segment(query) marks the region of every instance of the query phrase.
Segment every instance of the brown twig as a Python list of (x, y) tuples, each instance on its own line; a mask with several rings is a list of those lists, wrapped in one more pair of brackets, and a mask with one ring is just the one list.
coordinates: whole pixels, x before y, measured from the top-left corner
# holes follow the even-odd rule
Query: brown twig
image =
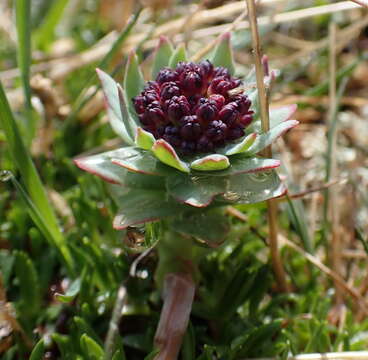
[[(268, 98), (264, 83), (264, 68), (262, 63), (262, 59), (256, 12), (254, 0), (246, 0), (248, 10), (249, 22), (252, 35), (252, 43), (253, 47), (256, 73), (256, 78), (260, 107), (260, 111), (262, 126), (262, 130), (265, 132), (269, 130), (269, 109)], [(271, 257), (274, 272), (279, 286), (282, 291), (288, 291), (289, 289), (284, 268), (281, 259), (278, 247), (278, 235), (277, 212), (277, 201), (271, 200), (267, 201), (268, 212), (269, 238)], [(272, 151), (270, 146), (265, 151), (265, 157), (272, 158)]]

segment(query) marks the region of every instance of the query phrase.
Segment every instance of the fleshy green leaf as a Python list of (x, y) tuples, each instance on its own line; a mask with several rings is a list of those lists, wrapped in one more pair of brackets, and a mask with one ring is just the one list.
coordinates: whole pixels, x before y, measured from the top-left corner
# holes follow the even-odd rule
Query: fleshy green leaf
[(30, 355), (29, 360), (42, 360), (44, 357), (45, 346), (44, 345), (44, 340), (42, 339), (40, 339), (34, 347), (31, 354)]
[(210, 59), (214, 66), (221, 66), (227, 68), (232, 75), (235, 73), (235, 67), (234, 65), (232, 49), (230, 41), (231, 34), (228, 32), (222, 35), (221, 35)]
[(150, 190), (130, 190), (121, 194), (115, 199), (118, 205), (120, 205), (120, 209), (114, 220), (113, 224), (114, 228), (120, 230), (130, 226), (158, 220), (164, 217), (176, 215), (179, 213), (188, 209), (185, 205), (177, 203), (171, 199), (168, 199), (166, 194), (164, 191)]
[(138, 127), (137, 130), (135, 141), (136, 145), (141, 148), (146, 150), (150, 150), (152, 147), (155, 141), (155, 139), (153, 135), (149, 132), (146, 131), (140, 127)]
[(152, 151), (159, 160), (165, 164), (175, 168), (183, 172), (185, 172), (189, 173), (189, 169), (188, 165), (179, 158), (176, 152), (172, 146), (164, 140), (162, 139), (158, 139), (154, 144), (152, 148)]
[(83, 334), (81, 337), (80, 342), (82, 350), (87, 358), (91, 360), (103, 360), (105, 356), (104, 351), (100, 345), (87, 335)]
[(129, 135), (126, 123), (123, 118), (117, 83), (107, 74), (101, 70), (97, 69), (97, 72), (101, 82), (103, 91), (104, 93), (108, 116), (110, 123), (114, 131), (128, 144), (133, 145), (133, 138)]
[(234, 144), (232, 144), (224, 148), (221, 152), (222, 153), (229, 156), (232, 155), (236, 154), (241, 153), (249, 149), (249, 148), (254, 142), (257, 136), (257, 134), (256, 133), (252, 133), (248, 135), (244, 137), (244, 138), (241, 142)]
[(276, 168), (276, 167), (280, 166), (280, 161), (275, 159), (268, 159), (255, 157), (251, 158), (245, 156), (243, 154), (236, 156), (232, 157), (231, 162), (231, 166), (227, 169), (220, 171), (211, 173), (211, 175), (216, 176), (232, 176), (247, 173), (260, 172), (265, 171)]
[[(270, 118), (270, 127), (272, 128), (276, 126), (285, 121), (290, 120), (292, 116), (295, 112), (297, 108), (297, 104), (290, 104), (292, 105), (288, 105), (275, 108), (270, 108), (269, 116)], [(262, 129), (261, 122), (260, 118), (259, 120), (254, 121), (250, 126), (252, 130), (253, 131), (260, 132)]]
[(81, 169), (91, 173), (100, 177), (104, 180), (111, 183), (123, 185), (123, 180), (128, 172), (127, 170), (112, 163), (111, 160), (112, 156), (115, 154), (116, 150), (103, 153), (86, 157), (74, 159), (74, 163)]
[(72, 282), (65, 294), (56, 293), (55, 295), (56, 299), (64, 303), (70, 303), (80, 291), (81, 283), (81, 278), (78, 278)]
[(173, 51), (173, 50), (172, 46), (167, 37), (161, 36), (157, 48), (156, 47), (152, 68), (152, 79), (155, 79), (159, 71), (163, 68), (168, 66), (169, 65), (169, 61), (172, 55)]
[(297, 109), (297, 105), (295, 104), (290, 104), (292, 105), (288, 105), (270, 109), (270, 126), (273, 127), (285, 121), (290, 120), (292, 115), (294, 114)]
[(115, 151), (115, 154), (112, 158), (112, 163), (125, 168), (130, 171), (143, 174), (160, 176), (164, 176), (169, 174), (175, 171), (164, 165), (150, 152), (146, 150), (142, 150), (138, 148), (130, 147), (120, 149), (120, 151)]
[(186, 62), (187, 60), (185, 45), (183, 44), (181, 44), (175, 49), (170, 58), (169, 63), (169, 67), (172, 68), (176, 68), (177, 64), (180, 62)]
[(196, 160), (191, 163), (190, 166), (193, 169), (199, 171), (216, 171), (223, 170), (229, 167), (230, 165), (229, 159), (226, 156), (218, 154), (212, 154)]
[(169, 194), (179, 201), (195, 207), (204, 207), (209, 206), (216, 196), (216, 201), (228, 203), (242, 203), (247, 204), (259, 202), (283, 195), (285, 193), (285, 189), (275, 171), (260, 172), (248, 174), (240, 174), (233, 176), (194, 175), (184, 176), (180, 175), (167, 177), (167, 187)]
[(223, 242), (228, 234), (230, 227), (228, 218), (221, 213), (210, 211), (201, 212), (199, 213), (192, 213), (187, 217), (179, 218), (175, 218), (170, 224), (173, 230), (188, 235), (193, 236), (213, 246), (218, 246)]
[(123, 121), (125, 122), (126, 128), (130, 137), (130, 138), (134, 139), (137, 130), (138, 124), (138, 119), (135, 114), (135, 112), (132, 114), (129, 113), (126, 103), (126, 96), (120, 84), (117, 84), (118, 90), (118, 94), (120, 103), (120, 107)]
[(132, 99), (136, 96), (143, 90), (144, 86), (144, 79), (141, 71), (139, 67), (138, 60), (135, 52), (132, 52), (129, 57), (125, 72), (124, 81), (123, 85), (125, 90), (126, 96), (126, 100), (128, 111), (132, 117), (136, 117), (136, 113), (133, 104)]
[(287, 120), (272, 128), (266, 133), (259, 134), (252, 146), (248, 150), (242, 153), (245, 155), (250, 156), (258, 153), (264, 149), (290, 129), (296, 126), (299, 122), (295, 120)]
[(167, 178), (167, 187), (169, 194), (173, 196), (178, 201), (196, 207), (206, 207), (211, 203), (216, 195), (226, 192), (226, 187), (228, 179), (227, 177), (214, 177), (210, 175), (197, 175), (199, 176), (191, 175), (186, 176), (180, 175), (172, 176)]
[[(124, 187), (135, 188), (161, 188), (163, 185), (162, 177), (138, 174), (130, 171), (117, 165), (112, 163), (112, 159), (121, 157), (121, 154), (132, 154), (132, 155), (136, 154), (137, 148), (125, 147), (119, 149), (82, 158), (75, 159), (74, 161), (78, 167), (84, 170), (100, 177), (107, 182), (114, 184), (123, 185)], [(169, 168), (164, 170), (171, 170)]]
[(263, 201), (283, 195), (286, 191), (286, 190), (280, 179), (275, 171), (269, 171), (265, 172), (261, 172), (246, 174), (242, 174), (229, 177), (228, 186), (225, 193), (221, 197), (226, 201), (231, 203), (246, 204), (250, 204)]

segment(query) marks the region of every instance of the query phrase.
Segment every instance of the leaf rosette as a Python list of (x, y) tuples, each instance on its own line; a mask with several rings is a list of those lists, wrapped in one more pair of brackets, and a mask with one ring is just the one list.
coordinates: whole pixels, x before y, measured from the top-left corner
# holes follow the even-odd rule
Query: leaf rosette
[[(116, 185), (113, 190), (115, 199), (121, 208), (114, 221), (114, 228), (119, 229), (190, 211), (194, 212), (227, 204), (254, 203), (281, 196), (286, 191), (275, 170), (280, 164), (279, 160), (263, 158), (258, 154), (284, 133), (299, 123), (290, 119), (297, 106), (286, 106), (270, 110), (271, 130), (262, 133), (256, 104), (257, 94), (255, 80), (251, 73), (243, 80), (234, 77), (235, 66), (233, 61), (229, 33), (220, 38), (210, 58), (196, 64), (187, 61), (184, 47), (179, 46), (175, 51), (167, 38), (161, 38), (155, 51), (151, 76), (156, 80), (145, 83), (136, 55), (132, 53), (129, 58), (122, 87), (101, 70), (97, 70), (103, 89), (109, 121), (113, 129), (126, 145), (118, 149), (95, 155), (76, 159), (76, 164), (82, 169), (97, 175), (107, 181)], [(263, 79), (267, 85), (274, 77), (274, 71)]]

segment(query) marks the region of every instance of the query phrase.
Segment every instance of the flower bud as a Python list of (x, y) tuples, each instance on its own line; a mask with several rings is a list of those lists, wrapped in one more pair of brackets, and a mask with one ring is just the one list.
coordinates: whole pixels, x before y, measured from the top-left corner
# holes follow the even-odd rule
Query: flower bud
[(175, 96), (180, 96), (180, 90), (178, 86), (175, 82), (167, 82), (163, 84), (161, 88), (161, 97), (162, 101), (168, 100)]
[(206, 136), (204, 134), (199, 140), (197, 144), (197, 150), (200, 152), (209, 152), (213, 150), (214, 146), (213, 142)]
[(181, 137), (185, 140), (194, 140), (198, 139), (201, 135), (202, 132), (200, 124), (197, 121), (197, 117), (195, 116), (184, 116), (180, 121), (181, 125), (180, 132)]
[(226, 135), (227, 129), (227, 125), (220, 120), (215, 120), (210, 123), (207, 130), (205, 134), (211, 141), (215, 142), (219, 141), (224, 140)]
[(204, 60), (206, 61), (201, 61), (199, 64), (200, 72), (204, 79), (207, 81), (211, 80), (213, 76), (214, 67), (212, 63), (208, 60)]
[(229, 69), (227, 69), (223, 67), (216, 67), (214, 70), (214, 77), (223, 77), (229, 79), (231, 76), (228, 70)]
[(178, 121), (184, 116), (189, 115), (190, 111), (190, 107), (188, 102), (185, 96), (175, 96), (170, 100), (166, 101), (167, 113), (169, 118), (174, 124), (179, 122)]
[(209, 96), (209, 100), (215, 102), (216, 105), (219, 110), (223, 107), (225, 103), (225, 99), (222, 95), (218, 94), (214, 94)]
[(238, 94), (240, 95), (236, 95), (233, 99), (238, 105), (238, 110), (241, 115), (243, 115), (247, 114), (249, 110), (251, 105), (251, 101), (249, 99), (247, 95), (243, 94)]
[(180, 84), (183, 91), (189, 94), (192, 94), (201, 93), (204, 85), (203, 78), (199, 72), (193, 71), (184, 71), (180, 76)]
[(200, 122), (204, 125), (205, 125), (214, 120), (215, 120), (218, 114), (218, 109), (216, 105), (214, 102), (207, 99), (203, 99), (200, 104), (197, 108), (196, 110), (196, 114)]
[(244, 127), (246, 127), (252, 122), (253, 118), (252, 114), (249, 114), (241, 116), (239, 120), (239, 124), (240, 124)]
[(168, 68), (164, 68), (160, 70), (156, 78), (157, 83), (160, 85), (161, 85), (166, 82), (176, 81), (178, 77), (178, 75), (176, 71), (172, 69)]
[(232, 126), (236, 121), (239, 115), (238, 108), (238, 104), (235, 102), (230, 102), (223, 107), (219, 113), (219, 118), (225, 123), (229, 126)]
[(145, 101), (144, 96), (139, 95), (135, 97), (134, 96), (133, 101), (134, 107), (138, 115), (144, 113), (145, 109)]
[(245, 135), (244, 131), (242, 127), (243, 126), (238, 125), (234, 127), (229, 129), (227, 135), (227, 139), (232, 141), (237, 139)]
[(213, 79), (209, 88), (209, 93), (210, 95), (215, 94), (220, 94), (227, 98), (229, 97), (228, 91), (240, 85), (241, 81), (237, 79), (227, 79), (227, 78), (223, 76), (221, 77), (217, 77)]
[(193, 141), (183, 141), (181, 144), (181, 149), (184, 154), (191, 154), (191, 153), (195, 152), (196, 148), (196, 143)]

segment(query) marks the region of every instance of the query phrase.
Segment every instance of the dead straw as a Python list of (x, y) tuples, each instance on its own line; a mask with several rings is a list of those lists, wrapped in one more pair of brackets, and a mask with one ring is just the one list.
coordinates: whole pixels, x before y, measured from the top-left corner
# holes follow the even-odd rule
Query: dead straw
[[(269, 123), (269, 109), (268, 98), (264, 83), (264, 67), (263, 69), (260, 41), (259, 37), (255, 4), (254, 0), (246, 0), (248, 11), (249, 22), (252, 36), (252, 43), (253, 47), (256, 73), (256, 79), (259, 99), (262, 128), (263, 132), (267, 132), (270, 128)], [(282, 291), (288, 291), (289, 289), (284, 268), (281, 259), (278, 247), (278, 234), (277, 211), (277, 202), (272, 200), (267, 201), (268, 212), (269, 240), (272, 265), (279, 286)], [(269, 146), (265, 151), (265, 157), (272, 158), (272, 150)]]

